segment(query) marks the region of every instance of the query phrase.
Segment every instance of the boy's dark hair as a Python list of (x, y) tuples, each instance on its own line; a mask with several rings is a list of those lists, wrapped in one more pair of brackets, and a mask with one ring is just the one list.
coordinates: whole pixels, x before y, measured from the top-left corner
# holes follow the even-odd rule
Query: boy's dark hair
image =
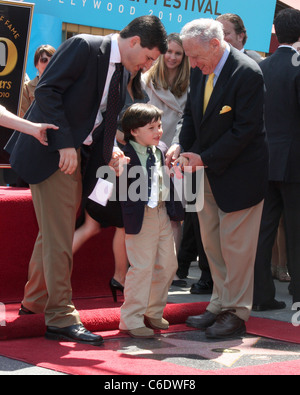
[(154, 122), (158, 121), (162, 117), (163, 111), (159, 109), (155, 106), (150, 104), (144, 103), (135, 103), (128, 108), (125, 112), (122, 119), (122, 128), (124, 135), (124, 139), (127, 143), (130, 140), (134, 140), (134, 136), (132, 136), (131, 131), (138, 128), (143, 127), (148, 124)]
[(158, 17), (151, 15), (153, 16), (143, 16), (136, 18), (132, 21), (120, 32), (120, 36), (124, 39), (129, 38), (135, 36), (139, 36), (141, 40), (141, 47), (151, 49), (158, 48), (161, 54), (165, 54), (167, 50), (168, 46), (167, 41), (167, 34), (163, 24)]
[(274, 24), (277, 38), (280, 44), (286, 43), (287, 44), (292, 44), (296, 43), (299, 39), (300, 35), (300, 11), (295, 9), (284, 9), (278, 13), (275, 19)]

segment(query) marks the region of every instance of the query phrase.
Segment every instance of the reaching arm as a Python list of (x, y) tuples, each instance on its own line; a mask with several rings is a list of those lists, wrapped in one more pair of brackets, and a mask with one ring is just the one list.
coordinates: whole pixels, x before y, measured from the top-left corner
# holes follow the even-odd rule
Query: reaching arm
[(38, 123), (34, 123), (19, 117), (5, 109), (6, 108), (0, 105), (0, 125), (8, 128), (17, 130), (23, 133), (28, 134), (36, 138), (42, 145), (47, 145), (47, 129), (53, 129), (57, 130), (59, 128), (52, 124)]

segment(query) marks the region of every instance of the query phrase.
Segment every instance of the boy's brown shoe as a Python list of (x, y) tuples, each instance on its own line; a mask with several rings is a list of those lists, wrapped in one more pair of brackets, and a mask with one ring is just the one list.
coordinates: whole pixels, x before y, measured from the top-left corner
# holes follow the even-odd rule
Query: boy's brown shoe
[(167, 330), (169, 327), (169, 322), (165, 319), (163, 318), (159, 319), (155, 319), (147, 317), (145, 317), (145, 320), (146, 322), (151, 328), (156, 329), (163, 330)]
[(135, 338), (154, 338), (155, 336), (154, 332), (152, 329), (145, 327), (140, 327), (142, 328), (138, 328), (130, 330), (120, 330), (121, 332), (126, 333), (132, 337)]

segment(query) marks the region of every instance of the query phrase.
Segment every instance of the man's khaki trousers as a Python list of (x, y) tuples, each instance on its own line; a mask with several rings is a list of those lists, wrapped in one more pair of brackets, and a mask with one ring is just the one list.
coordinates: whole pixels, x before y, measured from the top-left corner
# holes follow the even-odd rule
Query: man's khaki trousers
[(28, 309), (36, 313), (45, 313), (45, 321), (47, 326), (53, 326), (61, 328), (80, 323), (79, 315), (72, 302), (72, 294), (71, 279), (73, 260), (72, 247), (77, 210), (80, 203), (82, 186), (79, 160), (78, 168), (73, 175), (66, 175), (59, 170), (43, 182), (30, 186), (39, 229), (38, 234), (29, 266), (29, 277), (25, 289), (25, 294), (22, 304)]
[(198, 214), (203, 244), (208, 260), (214, 284), (213, 292), (210, 303), (207, 310), (214, 314), (218, 314), (222, 311), (227, 310), (233, 310), (238, 317), (245, 321), (249, 318), (253, 302), (254, 268), (263, 205), (263, 201), (251, 208), (230, 213), (226, 213), (219, 209), (214, 198), (206, 175), (205, 174), (204, 189), (204, 208)]

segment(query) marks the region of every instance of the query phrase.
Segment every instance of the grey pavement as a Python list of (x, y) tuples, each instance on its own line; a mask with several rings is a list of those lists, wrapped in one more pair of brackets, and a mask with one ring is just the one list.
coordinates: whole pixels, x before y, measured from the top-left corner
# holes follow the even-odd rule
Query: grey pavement
[[(191, 265), (187, 282), (187, 288), (182, 288), (171, 286), (169, 293), (168, 302), (173, 303), (191, 303), (196, 302), (209, 301), (211, 295), (192, 295), (190, 292), (190, 288), (193, 283), (198, 281), (200, 277), (200, 271), (196, 262)], [(56, 372), (49, 369), (45, 369), (34, 366), (18, 361), (0, 356), (0, 375), (63, 375), (62, 373)], [(277, 311), (269, 311), (261, 313), (252, 313), (253, 316), (264, 318), (268, 318), (281, 321), (291, 322), (291, 316), (295, 313), (292, 309), (291, 297), (288, 292), (288, 283), (281, 283), (277, 281), (276, 282), (277, 295), (276, 296), (277, 300), (285, 301), (287, 306), (286, 309)], [(189, 332), (173, 335), (169, 335), (169, 341), (172, 341), (172, 337), (182, 341), (195, 340), (195, 336), (199, 340), (205, 343), (204, 335), (195, 330), (195, 333)], [(189, 360), (185, 355), (181, 355), (183, 359), (185, 356), (185, 362), (186, 366), (197, 367), (197, 363), (199, 365), (201, 359), (201, 368), (212, 363), (210, 359), (200, 358), (198, 361), (193, 358)], [(289, 350), (293, 350), (300, 355), (300, 346), (287, 343), (285, 345)], [(122, 339), (120, 342), (120, 347), (127, 345), (132, 343), (133, 339)], [(272, 346), (276, 349), (276, 342), (272, 340), (272, 344), (267, 346), (270, 348)], [(283, 346), (281, 342), (278, 347), (282, 348)]]

